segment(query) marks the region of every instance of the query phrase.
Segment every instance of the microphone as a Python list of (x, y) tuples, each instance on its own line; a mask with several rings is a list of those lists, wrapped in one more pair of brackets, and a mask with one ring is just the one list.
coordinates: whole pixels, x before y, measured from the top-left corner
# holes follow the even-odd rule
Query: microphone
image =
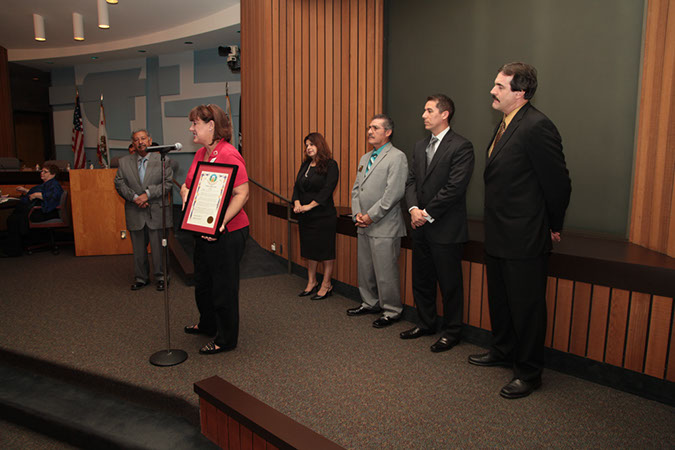
[(172, 145), (164, 145), (150, 146), (146, 148), (147, 153), (148, 152), (154, 152), (167, 153), (174, 150), (178, 151), (182, 149), (182, 144), (180, 143), (176, 143)]

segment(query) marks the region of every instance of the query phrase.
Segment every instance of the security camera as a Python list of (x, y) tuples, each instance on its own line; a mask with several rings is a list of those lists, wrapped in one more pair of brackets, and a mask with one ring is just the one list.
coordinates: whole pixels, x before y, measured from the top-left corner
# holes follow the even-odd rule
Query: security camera
[(219, 56), (226, 57), (228, 66), (233, 72), (240, 72), (240, 52), (239, 47), (235, 45), (229, 46), (218, 46), (218, 52)]

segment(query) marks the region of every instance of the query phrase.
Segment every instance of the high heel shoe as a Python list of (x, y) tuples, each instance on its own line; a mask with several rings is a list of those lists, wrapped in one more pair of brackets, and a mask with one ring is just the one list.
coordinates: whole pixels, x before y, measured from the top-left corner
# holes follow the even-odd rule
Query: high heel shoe
[(311, 297), (311, 300), (322, 300), (332, 295), (333, 287), (331, 286), (324, 295), (318, 295), (318, 294)]
[(319, 283), (316, 283), (312, 289), (308, 291), (304, 291), (304, 290), (298, 294), (299, 297), (303, 297), (308, 296), (317, 292), (319, 288)]

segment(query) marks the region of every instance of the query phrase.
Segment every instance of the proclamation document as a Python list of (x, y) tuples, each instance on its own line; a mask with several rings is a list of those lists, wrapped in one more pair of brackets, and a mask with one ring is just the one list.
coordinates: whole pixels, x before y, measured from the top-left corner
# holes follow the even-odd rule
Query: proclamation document
[(237, 166), (217, 163), (199, 162), (196, 169), (185, 206), (181, 223), (181, 229), (215, 237), (220, 233), (220, 228), (232, 193), (233, 183), (236, 178)]
[(191, 203), (190, 213), (187, 220), (187, 224), (195, 226), (207, 227), (211, 227), (218, 218), (219, 213), (221, 209), (229, 179), (229, 174), (225, 173), (218, 173), (207, 171), (202, 171), (197, 182), (197, 189)]

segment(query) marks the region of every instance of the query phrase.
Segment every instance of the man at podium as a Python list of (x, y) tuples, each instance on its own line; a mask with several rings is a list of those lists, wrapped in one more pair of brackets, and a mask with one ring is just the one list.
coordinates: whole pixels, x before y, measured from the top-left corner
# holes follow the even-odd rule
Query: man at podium
[[(152, 253), (154, 277), (157, 283), (156, 288), (161, 292), (165, 287), (161, 241), (162, 237), (162, 180), (168, 197), (171, 190), (172, 170), (167, 158), (163, 181), (162, 176), (161, 158), (159, 153), (148, 153), (146, 148), (152, 144), (152, 139), (147, 130), (141, 129), (132, 134), (133, 153), (120, 158), (118, 170), (114, 181), (116, 190), (125, 201), (125, 213), (127, 229), (131, 237), (134, 257), (134, 282), (131, 286), (131, 290), (138, 290), (150, 284), (147, 246), (150, 241)], [(170, 209), (166, 215), (166, 227), (172, 227), (172, 215)]]

